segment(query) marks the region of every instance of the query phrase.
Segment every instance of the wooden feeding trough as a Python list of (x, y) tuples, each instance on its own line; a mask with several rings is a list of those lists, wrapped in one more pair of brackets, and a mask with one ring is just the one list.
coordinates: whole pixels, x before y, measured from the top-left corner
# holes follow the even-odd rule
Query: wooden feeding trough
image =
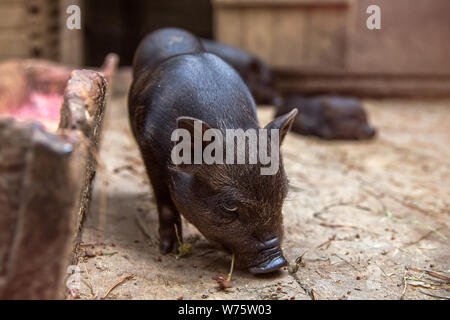
[(101, 72), (86, 70), (72, 71), (68, 68), (45, 61), (28, 60), (7, 62), (0, 66), (0, 299), (56, 299), (64, 297), (66, 272), (82, 220), (88, 206), (92, 182), (96, 168), (95, 153), (98, 148), (108, 84), (119, 61), (117, 55), (109, 55)]

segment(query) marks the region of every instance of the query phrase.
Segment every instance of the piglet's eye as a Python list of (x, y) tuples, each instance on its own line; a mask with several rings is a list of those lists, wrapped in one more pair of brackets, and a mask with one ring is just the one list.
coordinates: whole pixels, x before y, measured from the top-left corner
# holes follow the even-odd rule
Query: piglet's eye
[(233, 204), (227, 203), (222, 203), (220, 207), (224, 212), (232, 214), (236, 214), (238, 210), (238, 206), (237, 206)]

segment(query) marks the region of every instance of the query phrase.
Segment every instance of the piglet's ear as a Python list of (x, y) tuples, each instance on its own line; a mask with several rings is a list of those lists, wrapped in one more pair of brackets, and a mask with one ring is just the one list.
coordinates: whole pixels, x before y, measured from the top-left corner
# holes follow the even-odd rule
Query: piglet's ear
[(286, 135), (292, 126), (294, 120), (298, 112), (297, 108), (295, 108), (288, 113), (278, 117), (273, 120), (273, 121), (266, 125), (265, 129), (269, 130), (272, 129), (278, 129), (279, 131), (279, 136), (280, 146), (283, 141)]
[(200, 133), (203, 137), (203, 133), (207, 130), (211, 128), (208, 124), (201, 120), (191, 117), (178, 117), (177, 120), (177, 128), (181, 129), (185, 129), (188, 130), (192, 137), (193, 137), (196, 131), (201, 130), (197, 132)]
[[(197, 135), (200, 139), (199, 141), (202, 145), (202, 151), (209, 143), (203, 141), (203, 136), (205, 132), (209, 129), (211, 129), (210, 125), (205, 122), (201, 120), (196, 118), (183, 116), (177, 118), (177, 128), (186, 130), (190, 133), (191, 141), (192, 148), (194, 148), (195, 139), (193, 138)], [(194, 152), (194, 150), (191, 151)]]
[(177, 120), (177, 129), (183, 129), (188, 132), (188, 136), (183, 136), (180, 145), (176, 144), (172, 150), (178, 156), (183, 158), (181, 163), (177, 163), (177, 169), (180, 170), (186, 171), (196, 168), (191, 164), (197, 164), (201, 163), (203, 151), (207, 144), (207, 142), (203, 141), (203, 136), (206, 130), (212, 128), (206, 123), (198, 119), (190, 117), (179, 117)]

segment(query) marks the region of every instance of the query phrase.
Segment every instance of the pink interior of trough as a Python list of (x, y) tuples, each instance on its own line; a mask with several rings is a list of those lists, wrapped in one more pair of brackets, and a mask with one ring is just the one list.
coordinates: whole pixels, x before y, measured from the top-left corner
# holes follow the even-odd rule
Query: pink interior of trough
[(0, 117), (13, 117), (18, 120), (30, 120), (39, 122), (46, 130), (55, 132), (58, 127), (60, 118), (60, 111), (63, 100), (64, 90), (70, 75), (71, 69), (47, 61), (35, 60), (16, 60), (4, 62), (0, 66)]
[(60, 111), (63, 100), (63, 96), (55, 93), (47, 94), (36, 92), (31, 92), (29, 96), (29, 102), (19, 106), (6, 110), (6, 115), (13, 117), (19, 120), (32, 120), (40, 122), (45, 129), (49, 131), (54, 131), (58, 128), (60, 117)]
[[(13, 117), (18, 120), (30, 120), (39, 122), (46, 130), (55, 132), (59, 125), (61, 108), (64, 98), (64, 91), (71, 74), (72, 69), (68, 67), (44, 60), (37, 60), (30, 59), (26, 60), (13, 60), (0, 63), (0, 117)], [(114, 54), (107, 54), (105, 61), (100, 70), (109, 82), (118, 64), (118, 56)]]

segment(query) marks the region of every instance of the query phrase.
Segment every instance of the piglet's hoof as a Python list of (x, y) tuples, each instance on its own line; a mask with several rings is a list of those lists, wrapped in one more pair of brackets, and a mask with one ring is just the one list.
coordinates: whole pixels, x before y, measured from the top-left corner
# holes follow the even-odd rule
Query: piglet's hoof
[(175, 245), (173, 241), (169, 240), (161, 240), (160, 243), (160, 252), (165, 255), (166, 254), (172, 251), (172, 249)]
[(171, 252), (176, 252), (178, 248), (178, 241), (175, 232), (171, 232), (169, 233), (165, 232), (160, 234), (160, 246), (159, 244), (160, 252), (164, 255)]

